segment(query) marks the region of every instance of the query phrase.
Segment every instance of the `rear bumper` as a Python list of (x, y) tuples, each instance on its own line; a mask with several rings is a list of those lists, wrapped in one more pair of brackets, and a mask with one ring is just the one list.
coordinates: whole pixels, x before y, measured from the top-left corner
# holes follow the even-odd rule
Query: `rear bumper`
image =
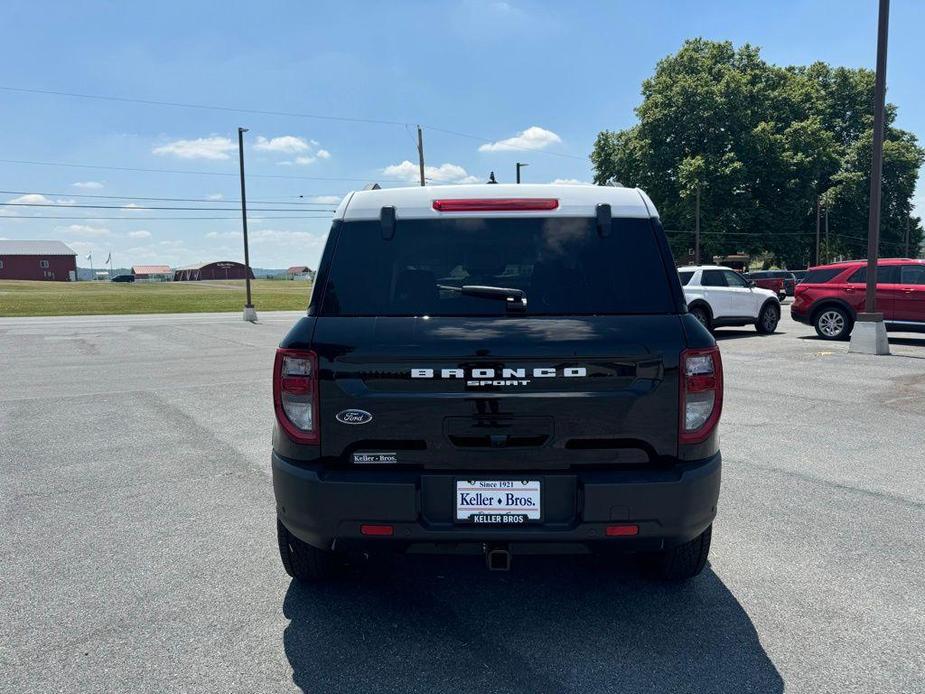
[[(668, 468), (596, 471), (516, 473), (517, 479), (539, 478), (543, 485), (543, 522), (526, 526), (507, 527), (466, 525), (454, 523), (456, 478), (508, 479), (515, 476), (504, 472), (454, 473), (408, 470), (332, 470), (313, 465), (295, 464), (272, 454), (273, 479), (279, 520), (297, 537), (319, 548), (356, 549), (377, 549), (385, 551), (466, 551), (466, 546), (494, 543), (561, 546), (572, 552), (576, 545), (609, 545), (618, 549), (656, 549), (692, 539), (708, 527), (715, 518), (721, 478), (721, 455)], [(616, 523), (639, 524), (638, 536), (607, 538), (606, 526)], [(366, 537), (359, 528), (367, 523), (393, 525), (392, 537)]]
[(791, 318), (796, 321), (807, 325), (811, 324), (808, 313), (798, 310), (791, 304)]

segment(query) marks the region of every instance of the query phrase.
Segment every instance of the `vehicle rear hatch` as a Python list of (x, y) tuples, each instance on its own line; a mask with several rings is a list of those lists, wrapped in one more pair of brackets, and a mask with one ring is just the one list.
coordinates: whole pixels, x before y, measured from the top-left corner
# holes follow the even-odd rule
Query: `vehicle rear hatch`
[[(321, 450), (331, 462), (347, 464), (385, 462), (439, 469), (564, 469), (576, 465), (646, 464), (678, 452), (678, 364), (684, 336), (668, 273), (656, 235), (661, 232), (647, 219), (613, 219), (612, 234), (600, 235), (592, 218), (537, 218), (409, 220), (399, 223), (392, 238), (385, 238), (377, 221), (345, 222), (336, 228), (330, 271), (317, 299), (312, 347), (319, 359)], [(516, 300), (490, 296), (470, 288), (501, 287)], [(517, 291), (526, 296), (526, 307), (518, 306)]]

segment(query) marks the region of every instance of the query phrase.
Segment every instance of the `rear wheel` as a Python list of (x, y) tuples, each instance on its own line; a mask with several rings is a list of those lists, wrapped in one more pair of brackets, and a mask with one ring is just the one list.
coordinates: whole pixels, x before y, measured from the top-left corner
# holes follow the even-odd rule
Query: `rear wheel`
[(851, 319), (845, 310), (836, 306), (824, 308), (818, 312), (814, 320), (814, 326), (817, 333), (821, 338), (829, 340), (842, 340), (847, 338), (850, 334), (852, 325)]
[(755, 325), (757, 333), (766, 335), (774, 333), (778, 325), (780, 318), (780, 307), (771, 303), (767, 303), (762, 307)]
[(656, 578), (668, 581), (685, 581), (698, 575), (705, 567), (711, 543), (712, 525), (691, 541), (656, 553), (650, 557), (649, 567)]
[(709, 330), (712, 330), (710, 315), (706, 308), (701, 305), (695, 305), (689, 309), (691, 314)]
[(277, 532), (280, 556), (283, 565), (288, 575), (303, 583), (308, 583), (326, 580), (334, 575), (338, 564), (335, 553), (316, 548), (300, 540), (289, 532), (277, 518)]

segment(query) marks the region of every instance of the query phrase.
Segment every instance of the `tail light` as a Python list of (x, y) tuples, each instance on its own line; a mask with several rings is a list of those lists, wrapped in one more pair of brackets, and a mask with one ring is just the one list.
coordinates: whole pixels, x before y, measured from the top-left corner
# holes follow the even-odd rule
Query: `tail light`
[(317, 444), (319, 440), (318, 421), (318, 388), (317, 357), (314, 352), (279, 348), (276, 354), (273, 385), (275, 413), (279, 424), (293, 441), (304, 444)]
[(558, 209), (559, 199), (547, 198), (465, 198), (463, 199), (439, 199), (433, 201), (433, 210), (447, 212), (474, 212), (497, 211), (545, 211)]
[(681, 353), (680, 368), (680, 443), (689, 444), (702, 442), (713, 432), (720, 418), (723, 397), (722, 364), (718, 347), (687, 350)]

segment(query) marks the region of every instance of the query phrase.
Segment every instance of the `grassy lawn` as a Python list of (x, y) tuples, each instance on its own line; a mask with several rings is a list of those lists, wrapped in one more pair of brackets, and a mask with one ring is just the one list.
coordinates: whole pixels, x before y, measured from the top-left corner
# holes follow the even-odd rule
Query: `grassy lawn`
[[(244, 280), (232, 280), (189, 282), (140, 283), (80, 282), (53, 282), (0, 280), (0, 317), (169, 313), (181, 313), (241, 311), (245, 301)], [(311, 283), (303, 281), (258, 280), (252, 280), (253, 302), (257, 310), (301, 310), (307, 307)]]

